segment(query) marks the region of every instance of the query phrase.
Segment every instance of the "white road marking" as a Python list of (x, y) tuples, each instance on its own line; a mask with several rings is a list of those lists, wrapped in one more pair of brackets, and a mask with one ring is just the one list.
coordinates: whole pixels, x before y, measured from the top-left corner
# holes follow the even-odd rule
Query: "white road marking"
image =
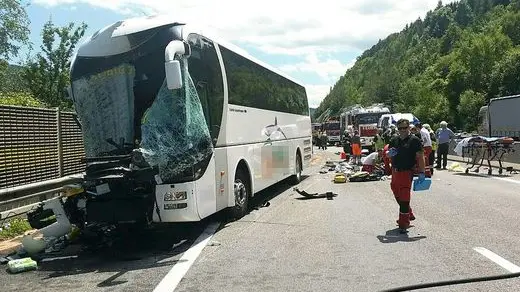
[(509, 182), (513, 183), (520, 184), (520, 181), (512, 179), (500, 177), (498, 177), (490, 176), (495, 179)]
[(503, 177), (499, 177), (491, 175), (479, 173), (473, 173), (472, 171), (471, 175), (485, 177), (494, 179), (499, 180), (500, 180), (513, 183), (520, 184), (520, 180), (516, 180), (508, 178)]
[(50, 258), (45, 258), (40, 261), (43, 262), (50, 262), (55, 260), (59, 260), (70, 259), (78, 258), (78, 256), (77, 255), (73, 255), (71, 256), (66, 256)]
[(221, 224), (218, 222), (209, 224), (206, 228), (202, 233), (195, 241), (192, 245), (183, 255), (180, 259), (171, 269), (168, 273), (155, 288), (153, 291), (156, 292), (171, 292), (175, 290), (177, 286), (210, 240), (220, 225)]
[(520, 267), (512, 263), (496, 254), (485, 248), (481, 247), (475, 247), (473, 249), (484, 256), (510, 272), (515, 273), (520, 272)]

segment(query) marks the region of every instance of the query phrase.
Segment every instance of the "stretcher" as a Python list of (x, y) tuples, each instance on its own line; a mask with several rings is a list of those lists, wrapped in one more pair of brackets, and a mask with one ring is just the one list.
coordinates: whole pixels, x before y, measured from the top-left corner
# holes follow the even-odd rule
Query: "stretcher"
[(458, 143), (454, 150), (458, 155), (463, 157), (463, 159), (467, 159), (467, 165), (472, 165), (466, 168), (465, 173), (469, 173), (472, 168), (475, 173), (479, 173), (479, 169), (483, 166), (485, 159), (487, 162), (488, 170), (488, 174), (491, 175), (492, 171), (491, 161), (494, 160), (498, 161), (499, 165), (499, 174), (503, 173), (502, 159), (504, 155), (515, 152), (513, 146), (514, 140), (508, 137), (494, 138), (479, 136), (472, 136), (474, 137), (469, 137), (462, 140)]

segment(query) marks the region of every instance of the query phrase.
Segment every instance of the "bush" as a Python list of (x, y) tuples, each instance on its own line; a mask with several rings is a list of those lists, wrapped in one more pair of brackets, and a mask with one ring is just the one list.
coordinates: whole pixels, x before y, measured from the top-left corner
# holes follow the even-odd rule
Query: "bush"
[(45, 107), (45, 104), (34, 98), (30, 93), (24, 92), (0, 92), (0, 105), (13, 105), (18, 106), (37, 107), (41, 108)]
[(1, 224), (0, 225), (0, 240), (5, 240), (13, 238), (19, 235), (25, 234), (24, 233), (24, 232), (32, 229), (32, 228), (26, 219), (19, 218), (15, 218), (13, 219), (8, 221)]

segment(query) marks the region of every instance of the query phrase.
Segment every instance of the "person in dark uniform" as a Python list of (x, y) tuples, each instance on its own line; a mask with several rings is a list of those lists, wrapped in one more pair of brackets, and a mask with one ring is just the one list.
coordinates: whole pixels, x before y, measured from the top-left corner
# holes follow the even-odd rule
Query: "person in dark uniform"
[(321, 140), (322, 145), (322, 149), (325, 150), (327, 150), (327, 147), (329, 142), (328, 137), (326, 133), (327, 132), (323, 132), (322, 137), (321, 135), (322, 142)]
[(346, 154), (346, 155), (350, 157), (351, 153), (351, 146), (350, 135), (346, 129), (344, 132), (342, 144), (343, 148), (343, 150)]
[(402, 233), (410, 226), (410, 220), (415, 220), (415, 217), (410, 206), (411, 188), (412, 184), (414, 167), (418, 164), (418, 181), (422, 183), (425, 179), (425, 165), (422, 142), (418, 137), (410, 133), (410, 124), (408, 120), (404, 119), (400, 119), (397, 123), (399, 135), (392, 138), (389, 144), (389, 149), (387, 155), (391, 157), (392, 165), (392, 169), (391, 188), (395, 198), (399, 206), (399, 218), (397, 222)]

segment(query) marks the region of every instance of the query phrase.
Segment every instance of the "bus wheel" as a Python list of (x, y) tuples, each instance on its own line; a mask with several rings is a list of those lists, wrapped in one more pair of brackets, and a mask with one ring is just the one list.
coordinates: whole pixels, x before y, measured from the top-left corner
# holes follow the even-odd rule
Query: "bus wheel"
[(296, 156), (295, 166), (296, 168), (296, 174), (291, 177), (292, 183), (294, 185), (296, 185), (300, 183), (301, 182), (302, 174), (302, 166), (301, 157), (299, 153)]
[(236, 175), (235, 173), (234, 192), (235, 202), (235, 206), (231, 208), (230, 212), (231, 218), (238, 219), (246, 215), (248, 210), (248, 203), (250, 195), (250, 189), (247, 177), (244, 172), (238, 169)]

